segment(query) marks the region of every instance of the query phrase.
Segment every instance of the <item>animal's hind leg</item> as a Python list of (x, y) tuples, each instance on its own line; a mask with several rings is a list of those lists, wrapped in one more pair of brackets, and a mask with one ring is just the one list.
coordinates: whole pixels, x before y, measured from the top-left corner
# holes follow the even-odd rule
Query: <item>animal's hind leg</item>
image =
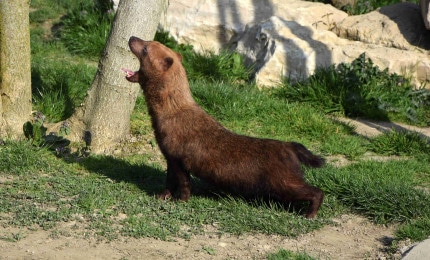
[(310, 200), (309, 198), (310, 204), (308, 210), (308, 211), (305, 216), (308, 218), (313, 218), (316, 216), (319, 209), (323, 202), (324, 194), (322, 190), (316, 187), (312, 186), (309, 185), (307, 189), (310, 190), (311, 195), (312, 193)]
[(294, 201), (308, 201), (310, 202), (308, 210), (304, 217), (309, 218), (313, 218), (316, 216), (319, 209), (323, 201), (324, 195), (322, 190), (316, 187), (303, 183), (304, 184), (291, 186), (287, 187), (280, 197), (283, 201), (287, 202)]

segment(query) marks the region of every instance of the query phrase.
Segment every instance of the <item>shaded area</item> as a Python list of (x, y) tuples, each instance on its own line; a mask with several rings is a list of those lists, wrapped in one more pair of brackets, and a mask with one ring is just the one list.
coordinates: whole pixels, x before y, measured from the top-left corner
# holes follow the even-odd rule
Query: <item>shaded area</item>
[[(397, 24), (398, 28), (402, 34), (405, 39), (412, 45), (422, 48), (426, 49), (430, 49), (430, 31), (425, 28), (424, 22), (421, 13), (419, 5), (412, 3), (399, 3), (391, 5), (384, 6), (379, 9), (379, 12), (384, 15)], [(384, 24), (381, 25), (384, 27)]]
[(165, 177), (165, 173), (160, 169), (141, 163), (131, 163), (124, 160), (109, 156), (90, 156), (79, 161), (79, 164), (88, 170), (104, 176), (116, 182), (127, 182), (135, 185), (150, 196), (153, 196), (161, 192), (164, 187)]

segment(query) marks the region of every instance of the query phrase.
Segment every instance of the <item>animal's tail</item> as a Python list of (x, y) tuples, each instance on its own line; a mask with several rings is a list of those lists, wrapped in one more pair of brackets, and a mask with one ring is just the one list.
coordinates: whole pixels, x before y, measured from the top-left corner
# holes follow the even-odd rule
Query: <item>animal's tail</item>
[(317, 168), (323, 166), (325, 163), (325, 159), (317, 155), (315, 155), (304, 146), (302, 144), (294, 142), (291, 142), (292, 145), (301, 163), (305, 164), (304, 165)]

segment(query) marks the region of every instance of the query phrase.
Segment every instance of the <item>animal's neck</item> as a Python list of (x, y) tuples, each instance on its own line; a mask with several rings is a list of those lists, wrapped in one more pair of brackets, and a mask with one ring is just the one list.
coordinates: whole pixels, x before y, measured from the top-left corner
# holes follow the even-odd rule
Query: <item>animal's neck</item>
[(161, 86), (152, 86), (149, 88), (144, 88), (145, 96), (147, 105), (151, 116), (156, 118), (173, 115), (196, 104), (193, 98), (189, 89), (188, 85), (174, 86), (167, 86), (163, 85)]

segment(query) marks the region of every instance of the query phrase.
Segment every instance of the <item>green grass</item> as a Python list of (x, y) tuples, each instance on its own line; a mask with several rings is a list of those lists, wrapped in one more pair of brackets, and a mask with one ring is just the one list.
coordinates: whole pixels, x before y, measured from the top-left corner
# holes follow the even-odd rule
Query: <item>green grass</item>
[(375, 138), (374, 139), (371, 145), (371, 149), (376, 152), (381, 154), (390, 155), (406, 155), (413, 156), (430, 154), (430, 143), (425, 139), (418, 133), (414, 132), (401, 132), (392, 130), (389, 132), (387, 132)]
[[(96, 72), (96, 64), (93, 60), (71, 54), (65, 44), (56, 37), (56, 32), (43, 25), (45, 21), (53, 24), (54, 28), (58, 28), (60, 23), (60, 19), (69, 9), (73, 10), (80, 7), (78, 1), (59, 1), (59, 5), (52, 5), (49, 1), (31, 1), (33, 10), (29, 16), (42, 12), (40, 19), (31, 19), (31, 68), (32, 82), (33, 110), (41, 112), (46, 116), (49, 121), (56, 122), (67, 119), (82, 102)], [(46, 10), (53, 15), (42, 16), (43, 10)]]
[(307, 145), (312, 145), (317, 149), (326, 154), (342, 154), (349, 158), (353, 158), (363, 154), (368, 141), (353, 135), (353, 128), (347, 125), (335, 122), (331, 119), (325, 116), (323, 112), (308, 104), (295, 102), (290, 103), (273, 96), (269, 93), (261, 92), (252, 87), (232, 86), (231, 84), (221, 83), (210, 84), (205, 82), (198, 81), (191, 84), (193, 94), (195, 99), (211, 114), (219, 120), (223, 122), (223, 124), (239, 133), (260, 137), (271, 138), (275, 137), (280, 140), (294, 140), (299, 141)]
[[(409, 154), (404, 159), (384, 162), (362, 161), (343, 167), (327, 166), (321, 169), (307, 170), (307, 180), (325, 190), (326, 198), (317, 220), (307, 220), (298, 215), (300, 207), (291, 213), (281, 205), (272, 202), (250, 201), (222, 194), (216, 195), (219, 191), (209, 188), (197, 180), (193, 180), (193, 196), (189, 203), (163, 202), (153, 197), (163, 189), (165, 171), (159, 164), (150, 162), (150, 154), (141, 157), (133, 155), (122, 158), (103, 156), (91, 156), (75, 162), (56, 157), (46, 149), (34, 147), (24, 142), (6, 144), (0, 148), (0, 156), (4, 159), (0, 173), (14, 176), (1, 187), (0, 192), (4, 199), (0, 208), (10, 215), (1, 221), (12, 226), (39, 226), (45, 229), (55, 228), (58, 222), (74, 220), (78, 216), (83, 216), (82, 224), (90, 233), (112, 239), (119, 235), (138, 237), (155, 237), (166, 239), (176, 236), (187, 237), (204, 231), (204, 225), (216, 225), (220, 232), (239, 234), (256, 232), (294, 237), (329, 224), (332, 217), (351, 211), (368, 217), (376, 223), (391, 224), (404, 224), (417, 228), (412, 222), (429, 219), (430, 207), (427, 202), (430, 196), (416, 187), (423, 183), (430, 183), (430, 172), (428, 168), (429, 154), (423, 154), (415, 158)], [(282, 107), (271, 111), (274, 118), (303, 117), (308, 119), (289, 122), (292, 128), (301, 128), (302, 123), (309, 121), (316, 123), (324, 116), (308, 118), (308, 114), (297, 115), (298, 110), (280, 105), (281, 101), (274, 98), (270, 103), (270, 95), (252, 90), (241, 89), (244, 95), (237, 95), (237, 91), (224, 91), (220, 88), (216, 93), (224, 93), (225, 101), (216, 100), (220, 106), (208, 106), (216, 102), (202, 103), (210, 113), (221, 111), (238, 114), (238, 122), (232, 123), (230, 116), (218, 118), (224, 123), (238, 126), (245, 125), (250, 116), (263, 121), (268, 101), (271, 107)], [(286, 136), (295, 136), (298, 141), (309, 139), (312, 147), (318, 148), (320, 142), (308, 132), (302, 135), (292, 134), (290, 129), (282, 127), (270, 134), (272, 138), (282, 139)], [(247, 106), (243, 99), (266, 100), (248, 108), (263, 114), (240, 115)], [(133, 117), (140, 121), (147, 115), (141, 97)], [(342, 129), (340, 125), (326, 118), (328, 129)], [(411, 232), (405, 227), (402, 236), (424, 233), (429, 234), (424, 230)], [(265, 125), (261, 124), (261, 130), (252, 130), (255, 135), (264, 133)], [(237, 111), (229, 111), (231, 103), (237, 103)], [(339, 147), (343, 147), (342, 139), (332, 138), (333, 142), (337, 141)], [(351, 129), (345, 128), (343, 136), (347, 137)], [(365, 143), (372, 142), (363, 138), (353, 137)], [(193, 86), (198, 96), (200, 85)], [(325, 134), (331, 136), (341, 133), (339, 131)], [(116, 220), (120, 215), (127, 217)], [(271, 122), (276, 125), (284, 122)], [(212, 95), (205, 95), (209, 100)]]
[(88, 1), (80, 4), (78, 8), (72, 9), (68, 11), (65, 17), (61, 19), (60, 28), (57, 33), (57, 37), (62, 41), (70, 53), (87, 57), (94, 60), (98, 60), (105, 45), (107, 39), (109, 35), (114, 16), (112, 12), (103, 12), (95, 6), (93, 1)]
[(199, 53), (193, 52), (193, 47), (189, 45), (179, 44), (165, 32), (160, 31), (156, 33), (154, 40), (161, 42), (170, 48), (181, 54), (183, 58), (182, 62), (187, 72), (188, 79), (200, 81), (203, 80), (213, 82), (225, 82), (237, 84), (241, 84), (247, 81), (250, 77), (251, 69), (245, 67), (243, 57), (238, 53), (226, 51), (222, 51), (218, 54), (211, 52)]
[[(136, 150), (143, 149), (148, 142), (152, 148), (141, 154), (124, 154), (113, 156), (83, 156), (79, 154), (60, 157), (46, 147), (35, 147), (24, 141), (0, 143), (0, 224), (5, 227), (16, 227), (33, 230), (39, 228), (51, 231), (53, 236), (69, 234), (98, 237), (102, 239), (115, 239), (119, 237), (152, 237), (167, 240), (177, 237), (189, 238), (204, 232), (207, 225), (215, 226), (219, 233), (239, 234), (258, 233), (295, 237), (331, 224), (334, 217), (348, 213), (361, 214), (375, 223), (397, 226), (396, 239), (422, 240), (430, 235), (430, 197), (429, 142), (414, 133), (392, 131), (374, 138), (365, 138), (356, 134), (350, 125), (338, 122), (326, 115), (344, 115), (405, 121), (420, 125), (429, 125), (429, 93), (425, 90), (413, 90), (406, 79), (381, 71), (362, 55), (354, 63), (320, 70), (307, 81), (293, 85), (287, 83), (275, 90), (259, 91), (251, 84), (247, 84), (249, 73), (238, 54), (195, 54), (191, 46), (178, 45), (164, 33), (158, 33), (158, 39), (182, 54), (189, 77), (194, 98), (211, 115), (235, 132), (259, 137), (298, 141), (324, 156), (340, 156), (348, 158), (352, 164), (336, 167), (329, 165), (319, 169), (305, 169), (308, 181), (324, 190), (326, 197), (316, 220), (306, 220), (300, 215), (306, 205), (289, 206), (259, 199), (247, 200), (225, 194), (196, 179), (192, 180), (192, 197), (188, 203), (159, 201), (154, 196), (164, 188), (165, 164), (157, 159), (156, 147), (144, 99), (139, 96), (131, 120), (131, 132), (142, 140), (132, 144)], [(96, 33), (88, 28), (79, 16), (83, 10), (90, 16), (89, 23), (104, 19), (95, 6), (82, 1), (58, 1), (58, 6), (44, 0), (33, 0), (31, 19), (33, 102), (34, 109), (43, 112), (48, 120), (54, 122), (66, 119), (82, 101), (96, 71), (96, 59), (104, 46), (92, 43), (92, 36), (102, 43), (107, 29), (102, 25)], [(280, 250), (269, 259), (312, 259), (305, 254)], [(90, 49), (72, 45), (77, 44), (79, 32), (90, 41), (83, 44), (98, 46)], [(0, 238), (15, 242), (23, 237), (20, 232)], [(60, 223), (75, 223), (71, 230), (62, 230)], [(49, 21), (57, 28), (54, 32), (41, 25)], [(377, 161), (369, 159), (369, 155), (385, 158)], [(204, 248), (208, 253), (213, 252), (212, 248)]]
[[(342, 8), (346, 12), (351, 15), (358, 15), (368, 13), (375, 10), (380, 7), (391, 5), (403, 2), (402, 0), (357, 0), (353, 6), (349, 5)], [(412, 2), (412, 3), (419, 4), (419, 0), (409, 0), (405, 2)]]
[(275, 253), (269, 254), (268, 259), (269, 260), (310, 260), (317, 259), (310, 256), (304, 252), (299, 252), (295, 253), (291, 251), (283, 250), (285, 249), (280, 249), (279, 251)]
[(382, 224), (393, 223), (404, 223), (412, 219), (426, 218), (430, 217), (430, 207), (427, 202), (429, 194), (421, 189), (416, 188), (419, 184), (420, 175), (424, 175), (427, 181), (430, 175), (430, 170), (423, 161), (410, 159), (408, 160), (391, 160), (386, 162), (372, 161), (364, 161), (359, 163), (355, 163), (341, 168), (327, 167), (321, 170), (312, 170), (309, 179), (326, 192), (336, 197), (339, 202), (345, 206), (356, 212), (364, 215), (371, 219), (376, 223)]
[[(350, 15), (359, 15), (368, 13), (375, 10), (380, 7), (391, 5), (403, 2), (409, 2), (417, 4), (419, 4), (419, 0), (409, 0), (405, 1), (401, 0), (357, 0), (356, 2), (355, 0), (353, 5), (349, 4), (339, 8), (342, 8), (340, 9), (346, 12)], [(310, 0), (308, 1), (315, 2), (321, 2), (327, 4), (333, 3), (329, 0)]]
[[(155, 199), (154, 195), (162, 189), (164, 184), (164, 174), (160, 166), (148, 164), (144, 159), (131, 163), (124, 159), (100, 156), (83, 159), (78, 163), (68, 163), (42, 148), (36, 148), (24, 142), (6, 144), (0, 150), (0, 155), (7, 160), (0, 167), (1, 176), (12, 176), (0, 187), (0, 193), (3, 199), (0, 203), (0, 212), (4, 213), (1, 219), (2, 224), (20, 227), (39, 226), (44, 229), (52, 229), (60, 222), (75, 220), (76, 216), (81, 216), (85, 219), (84, 227), (95, 234), (114, 239), (118, 235), (138, 237), (155, 237), (163, 239), (176, 236), (187, 237), (204, 231), (204, 225), (218, 225), (221, 232), (240, 234), (249, 232), (276, 233), (288, 236), (295, 236), (320, 227), (331, 221), (322, 219), (310, 221), (289, 213), (278, 206), (247, 202), (242, 199), (208, 193), (202, 188), (188, 203), (165, 202)], [(114, 220), (120, 214), (128, 217), (121, 220)], [(195, 187), (198, 191), (200, 183), (196, 182)]]
[(42, 111), (49, 120), (55, 122), (64, 120), (70, 117), (73, 113), (75, 108), (83, 102), (86, 92), (91, 83), (96, 71), (95, 66), (86, 63), (82, 61), (75, 61), (70, 58), (65, 58), (59, 59), (51, 57), (44, 57), (41, 55), (33, 55), (32, 64), (33, 106), (38, 111)]
[(307, 80), (293, 84), (290, 84), (287, 79), (284, 84), (277, 90), (277, 94), (290, 100), (309, 103), (327, 113), (340, 114), (351, 117), (358, 117), (389, 121), (399, 121), (422, 126), (430, 126), (430, 91), (427, 89), (415, 89), (408, 79), (395, 74), (391, 74), (386, 70), (381, 71), (372, 61), (362, 54), (350, 64), (343, 63), (336, 66), (333, 65), (329, 67), (317, 69), (314, 75), (310, 76)]

